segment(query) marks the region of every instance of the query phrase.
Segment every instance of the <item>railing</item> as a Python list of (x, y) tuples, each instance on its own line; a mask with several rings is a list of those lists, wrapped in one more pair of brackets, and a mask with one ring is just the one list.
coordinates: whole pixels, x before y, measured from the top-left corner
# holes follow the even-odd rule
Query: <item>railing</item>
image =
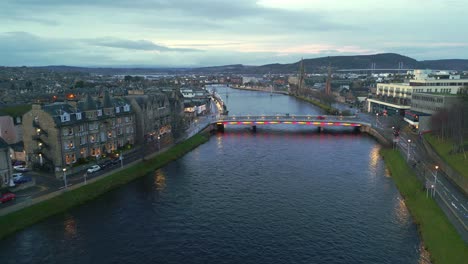
[(212, 121), (212, 123), (218, 123), (222, 122), (226, 124), (242, 123), (246, 125), (254, 123), (257, 124), (299, 124), (316, 125), (351, 126), (358, 126), (362, 125), (367, 126), (372, 126), (370, 123), (360, 120), (355, 116), (323, 116), (301, 115), (287, 115), (276, 115), (272, 116), (264, 115), (257, 115), (229, 116), (223, 115)]

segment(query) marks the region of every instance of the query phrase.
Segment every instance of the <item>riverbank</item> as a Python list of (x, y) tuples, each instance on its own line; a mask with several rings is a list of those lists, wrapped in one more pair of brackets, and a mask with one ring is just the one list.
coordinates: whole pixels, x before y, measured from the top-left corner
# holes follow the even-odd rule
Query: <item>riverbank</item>
[(176, 145), (164, 152), (160, 154), (132, 165), (119, 171), (95, 180), (88, 183), (77, 188), (66, 191), (49, 199), (23, 208), (19, 210), (6, 215), (0, 218), (0, 239), (6, 236), (53, 215), (61, 213), (71, 208), (94, 199), (103, 194), (111, 190), (119, 187), (129, 182), (146, 175), (148, 173), (162, 167), (171, 162), (179, 158), (209, 140), (208, 136), (202, 134), (198, 134)]
[(414, 173), (397, 150), (387, 149), (382, 149), (381, 154), (401, 195), (404, 199), (407, 207), (411, 214), (414, 221), (417, 225), (425, 246), (431, 255), (431, 262), (436, 263), (465, 263), (468, 258), (468, 247), (456, 231), (436, 202), (431, 198), (426, 198), (426, 192)]
[(290, 95), (289, 94), (287, 91), (279, 91), (271, 90), (267, 88), (263, 88), (257, 87), (259, 88), (251, 87), (246, 87), (232, 86), (228, 86), (233, 89), (244, 90), (253, 91), (268, 92), (278, 94)]
[(292, 95), (295, 97), (299, 99), (310, 103), (318, 107), (323, 110), (328, 114), (335, 115), (340, 112), (339, 111), (339, 110), (328, 105), (324, 104), (317, 100), (315, 100), (301, 96)]

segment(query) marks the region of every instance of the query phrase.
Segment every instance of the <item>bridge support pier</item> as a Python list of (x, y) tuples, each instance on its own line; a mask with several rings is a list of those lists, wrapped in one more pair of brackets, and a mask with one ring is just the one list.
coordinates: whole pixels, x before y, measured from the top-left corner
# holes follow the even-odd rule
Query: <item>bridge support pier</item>
[(361, 126), (357, 127), (354, 127), (354, 131), (352, 132), (356, 133), (360, 133), (362, 131), (361, 127), (362, 128)]
[(252, 127), (252, 131), (255, 132), (257, 131), (257, 126), (255, 125), (253, 126)]
[(222, 124), (217, 123), (219, 124), (216, 124), (216, 130), (219, 132), (224, 133), (224, 124), (220, 123)]
[(319, 134), (320, 133), (323, 132), (324, 129), (322, 129), (324, 128), (319, 126), (317, 129)]

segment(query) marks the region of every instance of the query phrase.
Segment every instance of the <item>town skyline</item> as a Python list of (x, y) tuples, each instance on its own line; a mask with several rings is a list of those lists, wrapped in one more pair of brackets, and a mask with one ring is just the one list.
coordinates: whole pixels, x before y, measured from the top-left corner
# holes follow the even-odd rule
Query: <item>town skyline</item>
[(329, 56), (387, 53), (398, 53), (420, 60), (447, 59), (468, 59), (468, 37), (460, 33), (457, 25), (466, 24), (468, 19), (462, 15), (467, 10), (461, 1), (451, 1), (449, 5), (442, 1), (411, 1), (393, 1), (391, 6), (381, 1), (315, 1), (292, 0), (287, 2), (275, 0), (222, 2), (213, 0), (193, 1), (147, 1), (135, 3), (127, 0), (111, 1), (64, 1), (48, 0), (42, 1), (21, 0), (17, 1), (5, 1), (0, 4), (0, 22), (3, 26), (0, 32), (0, 66), (38, 66), (51, 65), (92, 66), (197, 67), (235, 64), (254, 65), (295, 62), (303, 58), (315, 58)]

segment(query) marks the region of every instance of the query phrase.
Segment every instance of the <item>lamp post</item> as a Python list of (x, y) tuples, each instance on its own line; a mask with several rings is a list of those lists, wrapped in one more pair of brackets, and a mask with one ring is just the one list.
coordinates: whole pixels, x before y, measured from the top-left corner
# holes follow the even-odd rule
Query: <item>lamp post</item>
[(434, 197), (436, 192), (437, 178), (438, 170), (439, 166), (437, 164), (435, 167), (435, 173), (434, 178), (435, 176), (434, 184), (433, 193), (433, 197)]
[(119, 159), (121, 164), (121, 168), (123, 168), (123, 153), (121, 153), (119, 157)]
[(67, 188), (67, 179), (66, 170), (68, 169), (64, 168), (62, 169), (63, 171), (63, 175), (65, 187), (66, 190)]
[(161, 138), (159, 134), (157, 138), (158, 142), (158, 153), (160, 150), (160, 138)]
[(408, 139), (407, 154), (407, 161), (409, 161), (410, 151), (411, 143), (411, 139)]

